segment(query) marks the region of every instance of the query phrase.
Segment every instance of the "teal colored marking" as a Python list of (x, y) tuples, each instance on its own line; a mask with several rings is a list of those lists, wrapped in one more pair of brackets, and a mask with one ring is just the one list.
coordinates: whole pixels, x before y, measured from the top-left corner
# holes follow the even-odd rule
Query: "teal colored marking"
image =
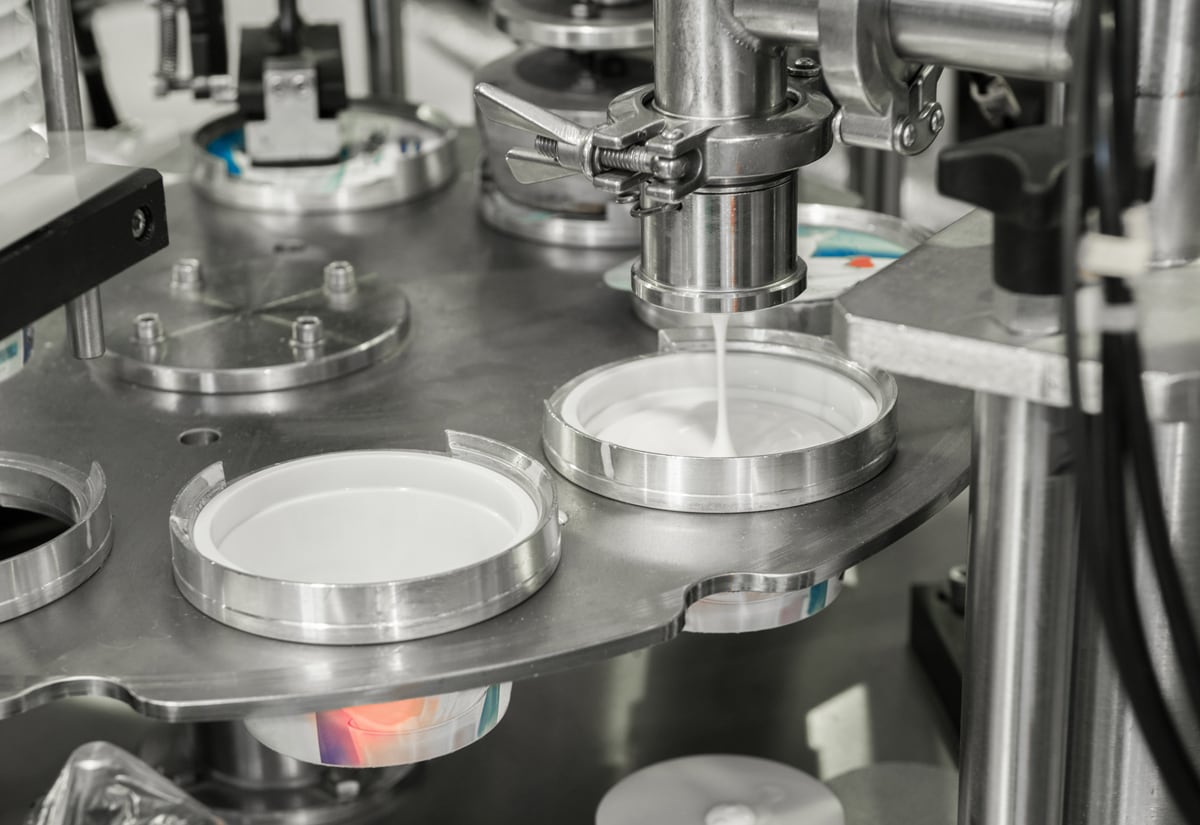
[(242, 171), (235, 158), (235, 152), (245, 151), (245, 140), (243, 130), (239, 129), (214, 139), (206, 147), (207, 151), (225, 162), (228, 174), (233, 177), (241, 176)]
[(20, 347), (17, 341), (13, 340), (8, 343), (0, 353), (0, 362), (2, 362), (17, 358), (20, 356)]
[(827, 601), (828, 581), (823, 581), (813, 586), (810, 590), (808, 609), (808, 615), (812, 615), (826, 607)]
[(498, 721), (500, 698), (500, 686), (494, 685), (488, 688), (485, 696), (484, 705), (477, 731), (477, 736), (482, 736), (490, 730)]

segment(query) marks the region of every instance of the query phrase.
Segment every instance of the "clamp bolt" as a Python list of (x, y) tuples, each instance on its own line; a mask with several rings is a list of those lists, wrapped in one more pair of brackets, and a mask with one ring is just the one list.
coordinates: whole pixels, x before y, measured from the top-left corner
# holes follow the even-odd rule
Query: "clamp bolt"
[(293, 91), (302, 94), (307, 92), (309, 83), (306, 75), (301, 73), (297, 73), (292, 76), (290, 81)]
[(682, 139), (684, 136), (683, 130), (679, 128), (670, 128), (661, 133), (662, 138), (669, 141), (674, 141)]
[(905, 121), (899, 132), (900, 143), (903, 148), (910, 149), (916, 145), (917, 139), (917, 127), (910, 121)]
[(324, 267), (324, 288), (328, 293), (342, 295), (356, 291), (356, 274), (354, 266), (346, 261), (333, 261)]
[(941, 132), (945, 125), (945, 115), (944, 110), (939, 104), (935, 104), (929, 118), (931, 130), (936, 134)]
[(821, 73), (821, 66), (816, 60), (810, 57), (802, 57), (794, 61), (787, 69), (788, 74), (793, 77), (808, 79), (819, 77)]
[(173, 265), (170, 278), (170, 289), (188, 291), (197, 290), (203, 286), (203, 271), (201, 262), (195, 258), (182, 258)]

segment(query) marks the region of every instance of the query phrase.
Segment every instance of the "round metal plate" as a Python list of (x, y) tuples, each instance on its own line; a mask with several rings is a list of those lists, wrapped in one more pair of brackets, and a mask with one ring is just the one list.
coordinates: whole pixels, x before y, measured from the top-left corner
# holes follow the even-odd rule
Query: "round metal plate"
[(578, 17), (572, 16), (573, 3), (562, 0), (493, 0), (492, 8), (497, 27), (515, 40), (544, 47), (582, 51), (606, 51), (650, 48), (653, 44), (652, 3), (648, 0), (616, 4), (590, 3), (590, 16)]
[[(109, 351), (105, 361), (123, 381), (160, 390), (212, 394), (269, 392), (325, 381), (365, 368), (401, 351), (411, 327), (408, 298), (391, 279), (378, 272), (355, 274), (353, 290), (333, 293), (326, 287), (324, 269), (330, 263), (315, 248), (293, 253), (285, 243), (278, 251), (255, 257), (241, 256), (212, 244), (202, 250), (209, 258), (200, 258), (202, 284), (184, 289), (173, 283), (173, 271), (145, 269), (134, 278), (104, 286), (103, 298)], [(305, 319), (320, 319), (320, 340), (311, 346), (298, 340), (296, 325)], [(157, 323), (159, 335), (139, 336), (139, 326)]]
[[(895, 381), (885, 373), (865, 369), (853, 363), (825, 339), (774, 330), (729, 329), (728, 352), (762, 357), (762, 366), (745, 367), (752, 383), (782, 356), (814, 378), (827, 376), (857, 390), (851, 406), (857, 409), (867, 397), (876, 410), (871, 421), (842, 434), (834, 440), (784, 452), (723, 457), (663, 454), (607, 441), (588, 429), (590, 422), (629, 400), (632, 393), (693, 388), (685, 359), (714, 351), (713, 331), (693, 328), (661, 333), (659, 353), (598, 367), (561, 386), (547, 401), (543, 422), (543, 445), (551, 464), (569, 480), (597, 493), (632, 504), (682, 512), (715, 513), (751, 512), (791, 507), (837, 496), (879, 474), (893, 458), (896, 439), (894, 412), (897, 395)], [(753, 392), (793, 390), (801, 398), (807, 386), (771, 387), (754, 383), (746, 386)], [(825, 387), (814, 391), (820, 408), (832, 408), (834, 395)], [(731, 382), (742, 377), (731, 367)], [(730, 396), (738, 385), (730, 383)]]
[(480, 213), (486, 223), (504, 233), (543, 244), (600, 249), (623, 249), (636, 247), (640, 242), (640, 223), (629, 215), (628, 206), (611, 203), (602, 216), (550, 212), (522, 204), (509, 198), (498, 186), (486, 179), (488, 174), (485, 169), (481, 174)]
[(238, 114), (221, 117), (198, 130), (194, 135), (192, 180), (197, 189), (217, 203), (250, 210), (299, 214), (359, 211), (410, 201), (445, 186), (457, 174), (457, 127), (447, 118), (429, 106), (357, 100), (339, 116), (349, 157), (339, 163), (300, 167), (256, 167), (243, 170), (234, 151), (245, 122)]
[(829, 788), (813, 777), (788, 765), (763, 759), (737, 755), (698, 755), (657, 763), (628, 776), (610, 790), (601, 801), (595, 819), (596, 825), (628, 825), (632, 823), (653, 823), (657, 825), (844, 825), (845, 821), (841, 803)]

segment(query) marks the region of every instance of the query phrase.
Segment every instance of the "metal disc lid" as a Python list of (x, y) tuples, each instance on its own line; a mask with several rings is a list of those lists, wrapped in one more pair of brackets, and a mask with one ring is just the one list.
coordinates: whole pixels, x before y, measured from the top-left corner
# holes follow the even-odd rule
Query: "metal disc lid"
[[(729, 325), (793, 330), (810, 334), (827, 335), (831, 333), (833, 301), (851, 287), (880, 271), (925, 241), (931, 233), (898, 217), (857, 208), (810, 203), (798, 205), (798, 253), (807, 265), (807, 287), (801, 295), (789, 302), (769, 309), (731, 314)], [(707, 316), (676, 311), (653, 305), (635, 296), (633, 300), (635, 315), (655, 330), (710, 325)], [(627, 266), (621, 277), (628, 277)]]
[(55, 518), (71, 526), (49, 541), (0, 561), (0, 622), (15, 618), (50, 603), (72, 591), (99, 569), (112, 547), (112, 522), (108, 504), (106, 478), (99, 464), (93, 463), (87, 475), (69, 466), (41, 457), (0, 451), (0, 505)]
[(369, 450), (310, 456), (269, 467), (227, 484), (219, 462), (198, 473), (178, 494), (170, 513), (175, 582), (187, 600), (207, 615), (240, 630), (282, 640), (324, 644), (356, 644), (404, 641), (447, 632), (486, 620), (522, 602), (540, 588), (556, 570), (560, 555), (559, 517), (553, 479), (543, 465), (511, 447), (483, 437), (448, 431), (446, 454), (407, 450)]
[(252, 210), (298, 214), (344, 212), (376, 208), (412, 200), (446, 185), (457, 173), (457, 127), (449, 119), (427, 105), (356, 100), (338, 116), (344, 144), (344, 157), (335, 163), (306, 166), (253, 166), (244, 152), (243, 120), (239, 114), (222, 117), (202, 127), (194, 135), (193, 184), (210, 199), (225, 205)]
[(312, 253), (297, 255), (284, 252), (262, 257), (229, 257), (209, 263), (198, 258), (181, 258), (166, 271), (148, 271), (113, 281), (105, 293), (106, 320), (113, 331), (104, 364), (126, 382), (164, 391), (215, 394), (271, 392), (330, 380), (369, 367), (401, 351), (411, 330), (409, 301), (395, 281), (377, 272), (358, 272), (349, 261), (328, 261)]
[(507, 712), (511, 693), (511, 682), (481, 688), (407, 700), (285, 716), (251, 716), (244, 721), (248, 730), (259, 742), (275, 751), (307, 763), (350, 768), (375, 768), (419, 763), (451, 753), (474, 743), (492, 731)]
[(578, 51), (604, 51), (646, 49), (653, 46), (652, 3), (648, 0), (589, 0), (580, 3), (567, 0), (492, 0), (492, 10), (497, 27), (515, 40), (531, 45)]
[[(777, 330), (729, 329), (727, 377), (735, 455), (728, 457), (678, 447), (678, 443), (712, 443), (716, 421), (716, 362), (713, 330), (694, 328), (660, 333), (660, 352), (595, 368), (562, 386), (547, 400), (543, 420), (543, 445), (551, 464), (568, 479), (598, 494), (629, 503), (666, 510), (719, 513), (770, 510), (805, 504), (844, 493), (880, 473), (894, 456), (896, 384), (888, 374), (858, 366), (826, 339)], [(768, 416), (786, 429), (755, 430)], [(667, 426), (647, 428), (646, 421)]]
[(736, 755), (697, 755), (658, 763), (631, 774), (609, 790), (598, 807), (595, 819), (596, 825), (627, 825), (631, 823), (653, 823), (657, 825), (846, 825), (842, 804), (829, 788), (815, 778), (789, 765), (758, 758)]
[(811, 617), (832, 604), (842, 590), (842, 579), (839, 575), (798, 591), (785, 593), (765, 593), (744, 591), (713, 594), (690, 605), (685, 616), (684, 630), (693, 633), (717, 634), (754, 632), (782, 627)]

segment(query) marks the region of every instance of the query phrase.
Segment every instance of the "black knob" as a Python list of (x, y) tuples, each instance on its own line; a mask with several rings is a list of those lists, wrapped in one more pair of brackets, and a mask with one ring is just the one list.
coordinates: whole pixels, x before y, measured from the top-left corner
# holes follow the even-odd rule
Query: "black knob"
[(1064, 130), (1059, 126), (1038, 126), (1011, 130), (968, 141), (941, 151), (938, 161), (938, 188), (941, 193), (989, 210), (994, 214), (993, 278), (996, 284), (1015, 292), (1039, 295), (1059, 293), (1061, 280), (1061, 219), (1068, 162)]

